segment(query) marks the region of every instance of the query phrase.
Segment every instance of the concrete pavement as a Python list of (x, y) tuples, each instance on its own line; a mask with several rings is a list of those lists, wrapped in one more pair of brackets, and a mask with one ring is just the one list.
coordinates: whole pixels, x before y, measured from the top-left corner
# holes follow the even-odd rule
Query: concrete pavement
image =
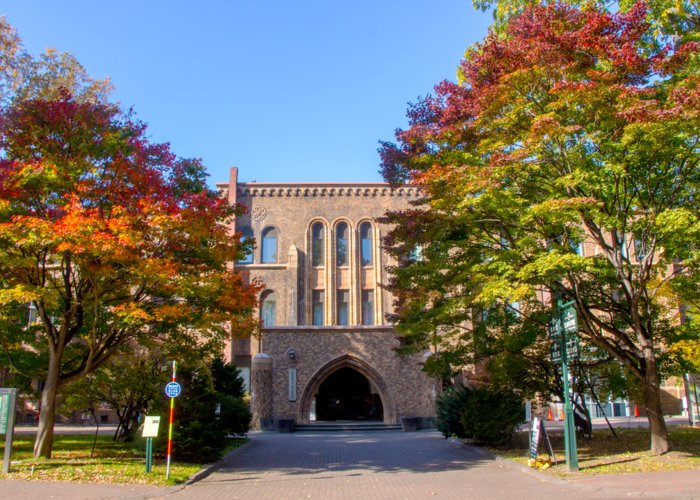
[(560, 479), (547, 476), (509, 461), (490, 456), (478, 448), (464, 445), (458, 441), (446, 440), (434, 430), (416, 433), (403, 432), (290, 434), (251, 433), (251, 443), (237, 450), (211, 470), (209, 475), (189, 486), (164, 488), (135, 485), (128, 486), (16, 481), (0, 481), (0, 498), (19, 500), (41, 498), (68, 499), (125, 499), (154, 498), (171, 500), (192, 499), (329, 499), (422, 499), (426, 498), (517, 499), (565, 498), (570, 499), (614, 499), (634, 497), (669, 498), (700, 498), (700, 470)]

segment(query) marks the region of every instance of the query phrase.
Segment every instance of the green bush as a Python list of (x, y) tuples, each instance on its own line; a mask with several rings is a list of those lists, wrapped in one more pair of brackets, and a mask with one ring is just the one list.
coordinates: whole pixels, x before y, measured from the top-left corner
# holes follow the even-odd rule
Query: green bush
[(177, 402), (173, 446), (173, 454), (176, 460), (191, 462), (210, 462), (218, 459), (221, 455), (225, 446), (225, 439), (226, 431), (222, 429), (216, 417), (216, 409), (218, 396), (214, 389), (210, 372), (206, 367), (202, 366), (191, 369), (183, 369), (180, 376), (183, 391)]
[(461, 414), (469, 394), (468, 389), (462, 386), (453, 386), (446, 390), (437, 401), (436, 414), (436, 425), (439, 431), (447, 438), (451, 436), (456, 436), (461, 438), (465, 438), (464, 429), (461, 420)]
[(524, 411), (521, 398), (510, 391), (487, 387), (470, 388), (466, 387), (454, 387), (445, 392), (437, 404), (437, 421), (438, 429), (446, 436), (455, 435), (461, 438), (468, 438), (484, 444), (501, 444), (511, 439), (518, 426), (524, 419)]
[(244, 434), (248, 432), (250, 428), (251, 419), (251, 415), (250, 411), (242, 398), (228, 395), (220, 396), (220, 410), (219, 421), (222, 428), (228, 434)]
[(524, 421), (524, 410), (522, 399), (509, 391), (485, 387), (469, 389), (471, 395), (466, 398), (465, 405), (460, 416), (460, 420), (466, 438), (470, 438), (480, 443), (493, 445), (502, 444), (512, 439), (518, 425)]

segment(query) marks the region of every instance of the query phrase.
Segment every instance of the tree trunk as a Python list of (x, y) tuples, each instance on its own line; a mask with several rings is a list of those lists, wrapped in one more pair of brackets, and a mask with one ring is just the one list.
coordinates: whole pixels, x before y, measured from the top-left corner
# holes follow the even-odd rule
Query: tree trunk
[(60, 360), (53, 352), (49, 356), (49, 365), (47, 375), (41, 395), (41, 400), (40, 415), (37, 434), (34, 447), (34, 457), (40, 457), (51, 458), (56, 412), (56, 398), (59, 386)]
[(645, 412), (648, 419), (651, 436), (651, 451), (655, 454), (663, 454), (669, 451), (669, 446), (668, 433), (661, 406), (660, 381), (656, 360), (652, 357), (647, 357), (645, 361), (646, 371), (646, 376), (644, 382)]

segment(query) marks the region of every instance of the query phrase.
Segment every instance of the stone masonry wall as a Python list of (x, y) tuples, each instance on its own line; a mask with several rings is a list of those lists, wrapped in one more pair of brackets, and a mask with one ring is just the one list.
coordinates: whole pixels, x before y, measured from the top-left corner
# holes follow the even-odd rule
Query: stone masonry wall
[[(421, 371), (420, 356), (401, 358), (392, 351), (397, 345), (396, 334), (389, 328), (351, 328), (340, 330), (336, 327), (332, 329), (311, 329), (307, 327), (302, 329), (266, 331), (263, 338), (263, 350), (271, 356), (273, 365), (273, 413), (276, 418), (293, 418), (299, 423), (309, 420), (307, 415), (301, 415), (302, 398), (307, 384), (313, 383), (312, 377), (322, 367), (342, 356), (350, 356), (361, 360), (372, 368), (385, 383), (390, 401), (383, 401), (386, 423), (398, 423), (401, 416), (434, 416), (435, 381)], [(288, 401), (288, 368), (297, 367), (297, 401)], [(394, 413), (391, 420), (387, 414), (387, 403), (393, 405)], [(287, 355), (289, 348), (294, 349), (296, 357), (293, 362)]]

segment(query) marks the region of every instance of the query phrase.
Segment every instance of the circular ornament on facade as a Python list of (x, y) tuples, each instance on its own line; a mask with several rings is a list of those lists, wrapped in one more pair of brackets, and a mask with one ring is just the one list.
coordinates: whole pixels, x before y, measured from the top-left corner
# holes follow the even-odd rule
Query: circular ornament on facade
[(288, 358), (290, 362), (296, 362), (298, 356), (296, 350), (292, 348), (289, 348), (286, 352)]
[(259, 221), (264, 219), (266, 215), (266, 211), (265, 207), (257, 206), (252, 209), (252, 218)]

